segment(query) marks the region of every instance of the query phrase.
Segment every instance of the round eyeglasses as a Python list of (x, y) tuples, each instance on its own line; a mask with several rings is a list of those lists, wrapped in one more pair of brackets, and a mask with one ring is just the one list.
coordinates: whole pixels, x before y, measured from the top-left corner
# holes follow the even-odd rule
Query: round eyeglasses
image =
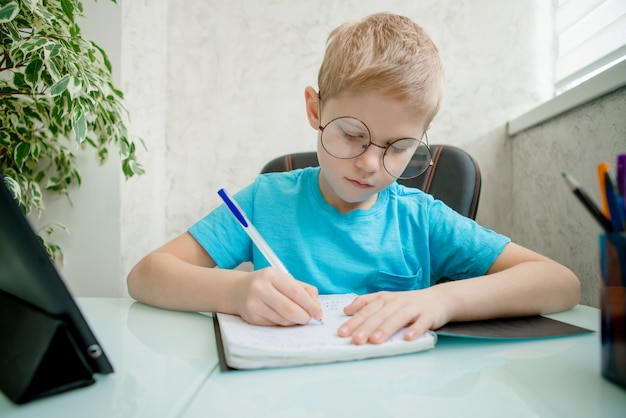
[(433, 164), (427, 136), (424, 131), (426, 142), (415, 138), (403, 138), (392, 141), (385, 146), (372, 143), (369, 128), (361, 121), (353, 117), (340, 117), (332, 120), (324, 126), (318, 126), (321, 133), (321, 144), (325, 151), (332, 156), (339, 159), (351, 159), (356, 158), (365, 153), (369, 146), (373, 145), (384, 150), (382, 162), (387, 173), (398, 179), (407, 179), (414, 178), (425, 172)]

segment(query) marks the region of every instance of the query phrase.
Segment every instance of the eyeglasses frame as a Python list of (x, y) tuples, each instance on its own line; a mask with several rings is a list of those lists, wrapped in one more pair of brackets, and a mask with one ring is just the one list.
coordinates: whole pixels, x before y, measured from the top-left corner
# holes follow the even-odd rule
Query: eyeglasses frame
[[(427, 131), (424, 131), (422, 138), (425, 138), (425, 141), (421, 139), (410, 137), (405, 137), (396, 139), (390, 142), (385, 146), (379, 145), (373, 142), (371, 132), (368, 126), (358, 118), (351, 116), (342, 116), (332, 119), (323, 126), (321, 124), (321, 102), (319, 108), (320, 122), (318, 128), (320, 132), (320, 139), (322, 146), (327, 153), (334, 158), (345, 160), (355, 159), (363, 155), (369, 148), (372, 145), (384, 150), (382, 157), (382, 163), (383, 167), (388, 174), (397, 179), (402, 179), (404, 180), (418, 177), (435, 164), (432, 158), (432, 152), (429, 145)], [(363, 151), (358, 155), (350, 157), (340, 157), (336, 156), (329, 151), (324, 144), (323, 137), (324, 129), (338, 119), (352, 119), (362, 124), (366, 128), (369, 138), (369, 142), (367, 146), (363, 147)], [(407, 139), (414, 140), (426, 146), (430, 155), (430, 160), (423, 170), (414, 176), (406, 177), (397, 176), (391, 173), (386, 167), (384, 158), (391, 146), (396, 142)]]

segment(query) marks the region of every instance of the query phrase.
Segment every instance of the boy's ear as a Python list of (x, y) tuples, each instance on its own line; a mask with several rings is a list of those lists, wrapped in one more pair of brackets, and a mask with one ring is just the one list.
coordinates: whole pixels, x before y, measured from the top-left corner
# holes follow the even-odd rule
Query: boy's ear
[(307, 117), (312, 128), (318, 130), (320, 125), (319, 112), (319, 97), (317, 92), (312, 86), (307, 86), (305, 89), (305, 100)]

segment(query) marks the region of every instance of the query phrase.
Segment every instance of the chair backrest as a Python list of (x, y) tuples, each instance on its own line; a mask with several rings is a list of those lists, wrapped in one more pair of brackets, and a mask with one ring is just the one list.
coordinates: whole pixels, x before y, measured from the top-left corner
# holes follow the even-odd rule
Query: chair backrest
[[(419, 189), (442, 201), (462, 215), (475, 220), (479, 202), (481, 187), (481, 179), (480, 170), (476, 162), (468, 153), (461, 149), (450, 145), (432, 145), (431, 149), (434, 164), (424, 173), (417, 178), (397, 181), (403, 185)], [(316, 152), (300, 152), (286, 155), (273, 159), (264, 166), (260, 173), (281, 172), (301, 168), (319, 166)]]

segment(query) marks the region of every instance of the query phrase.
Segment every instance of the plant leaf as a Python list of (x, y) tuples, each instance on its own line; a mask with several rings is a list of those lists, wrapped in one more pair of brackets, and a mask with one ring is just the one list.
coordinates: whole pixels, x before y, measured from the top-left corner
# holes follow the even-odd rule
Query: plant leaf
[(33, 86), (35, 86), (39, 80), (39, 74), (43, 65), (42, 60), (36, 59), (31, 62), (27, 65), (25, 72), (25, 77), (28, 82)]
[(135, 160), (131, 160), (130, 162), (129, 160), (129, 166), (132, 171), (132, 173), (137, 175), (141, 175), (145, 173), (145, 171), (142, 165), (136, 161)]
[(4, 180), (6, 185), (11, 193), (13, 197), (18, 203), (19, 204), (21, 204), (21, 189), (19, 183), (14, 179), (10, 177), (6, 176), (5, 175)]
[(74, 132), (76, 136), (76, 140), (78, 144), (82, 144), (86, 137), (87, 129), (87, 125), (85, 117), (82, 113), (76, 121), (74, 125)]
[(101, 148), (97, 153), (97, 160), (100, 165), (104, 164), (107, 160), (108, 156), (108, 149), (106, 148)]
[(56, 43), (47, 43), (49, 44), (45, 45), (44, 49), (46, 52), (48, 58), (53, 58), (59, 55), (61, 48), (60, 44)]
[(5, 131), (0, 131), (0, 146), (5, 146), (3, 147), (9, 148), (11, 145), (11, 139), (9, 133)]
[(0, 7), (0, 23), (4, 24), (10, 22), (16, 17), (19, 12), (19, 6), (16, 2), (12, 1)]
[(39, 184), (36, 182), (31, 182), (30, 184), (31, 200), (34, 205), (37, 209), (40, 214), (44, 208), (44, 202), (43, 202), (41, 190)]
[(39, 143), (36, 142), (32, 144), (31, 151), (31, 155), (33, 158), (34, 162), (38, 162), (41, 150), (41, 147)]
[(59, 184), (60, 184), (59, 179), (58, 177), (49, 177), (45, 189), (49, 190), (53, 190), (57, 188), (58, 188)]
[(61, 6), (64, 13), (73, 23), (74, 20), (74, 8), (72, 4), (69, 0), (61, 0)]
[(82, 83), (81, 83), (80, 79), (79, 79), (75, 77), (69, 77), (71, 78), (70, 82), (67, 87), (69, 94), (70, 92), (70, 97), (73, 99), (77, 98), (80, 94), (83, 87)]
[(24, 86), (25, 82), (24, 78), (24, 74), (20, 72), (16, 72), (14, 73), (13, 82), (16, 88), (20, 88), (20, 87)]
[(46, 63), (49, 73), (53, 80), (60, 80), (62, 77), (61, 72), (60, 72), (54, 59), (48, 59)]
[(105, 65), (109, 72), (110, 74), (112, 71), (112, 66), (105, 51), (98, 45), (93, 42), (92, 41), (92, 45), (99, 50)]
[(50, 96), (54, 97), (61, 94), (66, 90), (71, 78), (70, 75), (65, 75), (57, 82), (51, 87), (50, 92)]
[(120, 159), (124, 160), (128, 159), (130, 155), (130, 147), (126, 139), (127, 138), (121, 138), (121, 139), (118, 144)]
[(31, 149), (30, 143), (26, 142), (20, 142), (15, 149), (14, 156), (14, 160), (17, 166), (22, 169), (24, 162), (30, 153), (30, 147)]

